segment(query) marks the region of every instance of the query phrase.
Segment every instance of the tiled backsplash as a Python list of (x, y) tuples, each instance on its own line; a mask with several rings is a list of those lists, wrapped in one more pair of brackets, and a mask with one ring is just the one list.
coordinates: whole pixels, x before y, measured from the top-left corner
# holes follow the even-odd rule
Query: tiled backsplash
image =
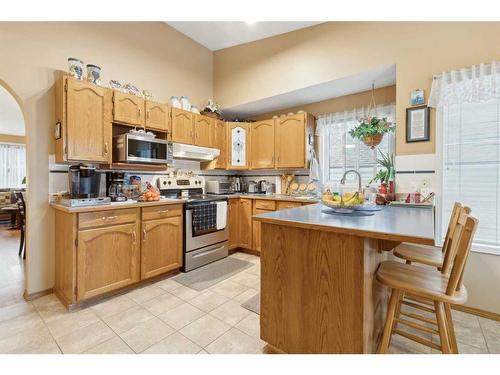
[(419, 155), (400, 155), (395, 157), (396, 181), (396, 189), (398, 193), (403, 193), (414, 192), (419, 189), (424, 185), (436, 193), (439, 186), (437, 179), (436, 168), (436, 158), (435, 154), (423, 154)]

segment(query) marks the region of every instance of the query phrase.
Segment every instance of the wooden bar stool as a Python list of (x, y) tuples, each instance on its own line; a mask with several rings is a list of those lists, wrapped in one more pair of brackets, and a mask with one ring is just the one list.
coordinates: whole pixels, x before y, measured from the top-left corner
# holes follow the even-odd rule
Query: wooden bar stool
[[(462, 283), (465, 267), (478, 221), (470, 215), (463, 213), (458, 220), (440, 271), (433, 268), (391, 261), (382, 262), (376, 274), (378, 282), (392, 289), (382, 338), (379, 347), (379, 353), (384, 353), (388, 350), (392, 334), (398, 334), (419, 343), (441, 351), (445, 353), (458, 353), (451, 314), (450, 304), (463, 304), (467, 298), (467, 292)], [(421, 305), (417, 308), (434, 313), (437, 321), (415, 314), (403, 314), (409, 318), (437, 325), (437, 330), (411, 320), (400, 318), (401, 304), (418, 304), (402, 300), (406, 293), (426, 301), (432, 302), (434, 308)], [(398, 329), (397, 324), (405, 325), (423, 332), (439, 334), (440, 339), (440, 346), (417, 335)]]
[(434, 267), (441, 269), (446, 253), (450, 246), (451, 239), (455, 230), (456, 225), (460, 216), (464, 213), (469, 214), (471, 210), (467, 207), (463, 207), (460, 203), (456, 202), (453, 207), (444, 243), (442, 248), (434, 246), (415, 245), (403, 243), (394, 249), (393, 254), (397, 257), (405, 260), (407, 264), (418, 263)]

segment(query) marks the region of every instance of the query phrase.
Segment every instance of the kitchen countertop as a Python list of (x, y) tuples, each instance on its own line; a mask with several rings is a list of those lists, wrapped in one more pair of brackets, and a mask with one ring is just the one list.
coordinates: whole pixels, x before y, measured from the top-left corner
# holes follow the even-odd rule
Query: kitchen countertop
[(130, 200), (125, 202), (112, 202), (111, 204), (80, 207), (71, 207), (61, 204), (53, 202), (50, 203), (50, 206), (58, 210), (70, 213), (74, 213), (89, 212), (110, 210), (119, 209), (130, 208), (145, 207), (166, 205), (179, 204), (183, 204), (185, 200), (181, 199), (161, 199), (160, 201), (148, 202), (139, 202)]
[(392, 241), (409, 242), (430, 245), (434, 245), (434, 223), (433, 210), (428, 210), (416, 208), (380, 206), (381, 211), (376, 211), (373, 216), (352, 216), (334, 215), (323, 213), (329, 209), (320, 203), (252, 216), (257, 220), (262, 222), (310, 229), (312, 228), (326, 231), (349, 234)]
[[(139, 202), (135, 201), (117, 202), (113, 202), (108, 205), (99, 205), (80, 207), (71, 207), (54, 202), (50, 202), (50, 206), (54, 208), (65, 212), (74, 213), (110, 210), (124, 208), (131, 208), (175, 204), (182, 204), (187, 200), (183, 199), (161, 199), (160, 201), (150, 202)], [(278, 194), (268, 195), (264, 194), (238, 193), (237, 194), (221, 195), (220, 196), (230, 199), (241, 198), (273, 200), (292, 201), (303, 203), (307, 203), (319, 201), (319, 198), (312, 199), (308, 198), (290, 196)]]

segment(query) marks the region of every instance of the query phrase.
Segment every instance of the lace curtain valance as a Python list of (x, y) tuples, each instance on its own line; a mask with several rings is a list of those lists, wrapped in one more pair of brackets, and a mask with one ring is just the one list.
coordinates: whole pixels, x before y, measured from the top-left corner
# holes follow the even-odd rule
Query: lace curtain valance
[(442, 73), (433, 77), (432, 86), (428, 105), (435, 108), (457, 104), (468, 103), (478, 103), (500, 98), (500, 62), (494, 61), (492, 63), (475, 65), (471, 67)]

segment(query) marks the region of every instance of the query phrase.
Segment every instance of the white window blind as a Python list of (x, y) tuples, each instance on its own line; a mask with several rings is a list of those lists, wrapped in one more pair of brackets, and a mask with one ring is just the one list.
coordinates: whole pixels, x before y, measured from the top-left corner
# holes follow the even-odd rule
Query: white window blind
[(20, 188), (23, 180), (26, 175), (26, 167), (25, 146), (18, 144), (12, 144), (0, 143), (0, 188)]
[[(318, 133), (320, 137), (320, 153), (319, 157), (323, 183), (338, 183), (346, 170), (353, 169), (357, 170), (362, 176), (362, 184), (365, 185), (373, 178), (381, 167), (377, 163), (376, 159), (381, 157), (377, 150), (381, 150), (385, 153), (394, 153), (394, 136), (391, 132), (385, 135), (381, 144), (373, 149), (365, 145), (360, 141), (353, 139), (348, 133), (349, 130), (358, 125), (360, 118), (367, 116), (367, 108), (360, 108), (355, 110), (319, 116), (318, 123)], [(378, 117), (387, 117), (389, 121), (394, 122), (395, 116), (395, 106), (391, 104), (377, 106), (374, 114)], [(349, 175), (347, 182), (357, 183), (356, 175)]]
[(442, 123), (442, 190), (439, 240), (444, 238), (454, 202), (459, 202), (470, 207), (474, 216), (478, 218), (479, 225), (475, 235), (473, 250), (491, 253), (500, 254), (500, 99), (493, 99), (485, 102), (477, 103), (449, 104), (439, 109), (438, 117)]

